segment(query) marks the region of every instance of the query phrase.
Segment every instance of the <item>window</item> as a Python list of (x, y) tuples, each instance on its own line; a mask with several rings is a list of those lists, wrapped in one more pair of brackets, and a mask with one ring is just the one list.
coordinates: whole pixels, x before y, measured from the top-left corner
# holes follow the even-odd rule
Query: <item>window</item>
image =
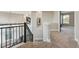
[(69, 20), (70, 16), (68, 15), (63, 15), (63, 24), (69, 24)]

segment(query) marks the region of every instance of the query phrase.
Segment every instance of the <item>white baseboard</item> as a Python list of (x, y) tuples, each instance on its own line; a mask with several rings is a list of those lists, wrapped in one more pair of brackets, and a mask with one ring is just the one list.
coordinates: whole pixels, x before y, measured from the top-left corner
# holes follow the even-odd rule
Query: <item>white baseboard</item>
[(45, 42), (51, 42), (50, 39), (46, 39), (48, 40), (42, 40)]
[(34, 38), (34, 41), (43, 41), (43, 38)]
[(75, 40), (78, 44), (79, 46), (79, 41), (76, 37)]

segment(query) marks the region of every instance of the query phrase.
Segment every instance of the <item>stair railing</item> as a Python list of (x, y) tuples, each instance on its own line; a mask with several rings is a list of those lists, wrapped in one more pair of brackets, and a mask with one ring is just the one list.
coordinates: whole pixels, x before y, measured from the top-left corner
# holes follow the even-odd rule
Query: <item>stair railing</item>
[(26, 23), (10, 23), (12, 24), (8, 23), (10, 24), (0, 24), (0, 47), (3, 48), (9, 48), (14, 46), (18, 44), (23, 42), (26, 43), (28, 41), (33, 42), (33, 35)]

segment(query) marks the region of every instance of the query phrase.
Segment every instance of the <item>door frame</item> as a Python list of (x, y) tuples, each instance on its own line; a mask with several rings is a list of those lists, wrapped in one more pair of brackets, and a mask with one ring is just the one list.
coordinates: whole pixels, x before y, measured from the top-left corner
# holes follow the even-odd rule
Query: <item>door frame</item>
[[(59, 17), (60, 15), (59, 24), (60, 28), (59, 26), (59, 30), (61, 33), (61, 28), (63, 23), (61, 25), (61, 19), (62, 21), (63, 22), (63, 18), (61, 18), (61, 15), (67, 15), (68, 13), (62, 14), (60, 10), (59, 13)], [(75, 30), (75, 15), (74, 11), (72, 11), (74, 14), (74, 30)], [(72, 12), (68, 12), (70, 13)], [(75, 31), (74, 31), (74, 32), (75, 32)]]

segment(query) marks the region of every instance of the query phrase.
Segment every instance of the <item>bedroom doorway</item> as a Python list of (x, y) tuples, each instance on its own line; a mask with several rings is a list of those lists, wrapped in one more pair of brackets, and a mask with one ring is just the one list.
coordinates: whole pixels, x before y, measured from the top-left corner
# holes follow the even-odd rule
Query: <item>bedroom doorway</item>
[(65, 37), (66, 35), (68, 39), (74, 39), (74, 12), (72, 11), (61, 11), (60, 14), (60, 31)]

